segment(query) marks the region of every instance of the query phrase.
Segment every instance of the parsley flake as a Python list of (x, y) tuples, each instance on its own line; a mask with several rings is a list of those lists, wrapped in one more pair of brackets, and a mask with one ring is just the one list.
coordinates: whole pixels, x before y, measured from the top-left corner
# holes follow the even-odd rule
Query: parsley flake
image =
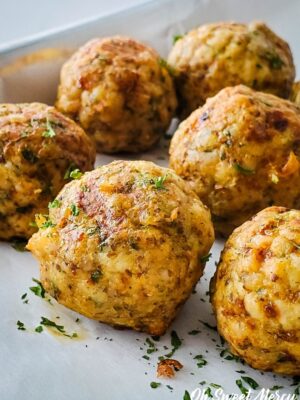
[(201, 264), (204, 264), (205, 265), (209, 260), (212, 255), (211, 253), (210, 253), (206, 255), (201, 257), (200, 260)]
[(163, 68), (167, 70), (171, 76), (174, 76), (175, 72), (174, 68), (168, 64), (168, 63), (165, 59), (161, 58), (159, 58), (159, 65), (160, 65), (162, 69)]
[(233, 164), (233, 166), (236, 171), (245, 175), (252, 175), (256, 172), (254, 170), (243, 166), (237, 163)]
[(20, 252), (22, 252), (26, 251), (27, 240), (20, 239), (16, 239), (12, 242), (11, 246), (16, 250)]
[(150, 385), (151, 388), (154, 389), (159, 388), (157, 387), (161, 386), (161, 383), (157, 382), (151, 382)]
[(153, 178), (154, 183), (154, 187), (159, 190), (166, 189), (164, 186), (164, 183), (167, 177), (167, 173), (166, 175), (155, 178)]
[(248, 384), (252, 389), (256, 390), (259, 386), (259, 385), (255, 380), (250, 377), (245, 376), (241, 376), (242, 380)]
[(69, 175), (70, 178), (74, 179), (78, 179), (84, 174), (77, 168), (73, 170), (72, 170)]
[(236, 380), (236, 384), (240, 390), (242, 394), (244, 394), (246, 397), (248, 394), (248, 390), (243, 384), (241, 379), (237, 379), (239, 380)]
[(174, 35), (173, 38), (173, 44), (174, 44), (179, 40), (183, 38), (183, 35), (177, 34), (179, 35)]
[(193, 358), (196, 360), (197, 360), (197, 367), (199, 368), (203, 368), (206, 364), (207, 366), (207, 362), (203, 357), (203, 355), (197, 355)]
[(32, 281), (38, 284), (36, 285), (38, 286), (33, 286), (29, 288), (36, 296), (43, 298), (45, 298), (45, 290), (42, 285), (40, 281), (34, 278), (32, 278)]
[(22, 322), (18, 320), (17, 323), (18, 330), (20, 330), (25, 331), (26, 329), (24, 323), (22, 323)]
[(102, 276), (103, 274), (101, 270), (97, 269), (91, 273), (91, 280), (95, 283), (97, 283)]
[(186, 389), (183, 397), (183, 400), (191, 400), (191, 397), (188, 391)]
[(57, 199), (56, 199), (51, 202), (49, 202), (48, 207), (49, 208), (59, 208), (61, 205), (62, 204), (61, 201), (60, 201)]
[(71, 204), (70, 209), (73, 216), (78, 216), (79, 214), (79, 209), (75, 204)]
[(56, 132), (54, 131), (53, 126), (52, 126), (50, 121), (47, 116), (46, 123), (46, 129), (42, 134), (43, 137), (50, 138), (54, 138), (52, 137), (56, 136)]

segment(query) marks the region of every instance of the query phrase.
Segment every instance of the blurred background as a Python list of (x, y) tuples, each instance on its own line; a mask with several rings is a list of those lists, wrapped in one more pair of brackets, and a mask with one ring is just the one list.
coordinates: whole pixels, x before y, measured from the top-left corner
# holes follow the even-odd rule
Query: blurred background
[(43, 0), (28, 0), (24, 1), (16, 0), (9, 0), (1, 2), (0, 44), (17, 41), (39, 33), (78, 23), (80, 21), (90, 19), (97, 16), (106, 14), (127, 8), (131, 6), (146, 2), (148, 0)]

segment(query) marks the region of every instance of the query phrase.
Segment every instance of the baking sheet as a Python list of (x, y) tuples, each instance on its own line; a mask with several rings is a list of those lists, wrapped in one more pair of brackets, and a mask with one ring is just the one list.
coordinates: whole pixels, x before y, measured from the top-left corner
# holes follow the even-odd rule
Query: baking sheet
[[(183, 399), (186, 390), (194, 400), (209, 387), (212, 394), (218, 389), (210, 384), (220, 384), (225, 394), (242, 395), (236, 383), (243, 376), (250, 376), (259, 384), (259, 388), (249, 397), (266, 396), (266, 390), (275, 386), (282, 386), (278, 393), (292, 394), (297, 386), (291, 386), (292, 379), (254, 370), (234, 360), (226, 360), (225, 348), (215, 330), (215, 323), (207, 294), (209, 281), (214, 271), (222, 246), (222, 242), (216, 242), (213, 248), (213, 255), (207, 264), (204, 276), (165, 336), (158, 342), (151, 340), (155, 347), (145, 341), (150, 336), (126, 330), (119, 331), (100, 323), (89, 320), (59, 305), (54, 301), (38, 297), (28, 288), (35, 285), (31, 278), (38, 278), (38, 265), (29, 253), (17, 252), (10, 244), (0, 243), (0, 268), (1, 272), (0, 309), (0, 400), (7, 400), (99, 400)], [(249, 0), (162, 0), (147, 2), (142, 6), (104, 18), (98, 18), (79, 26), (34, 38), (9, 48), (0, 47), (0, 101), (40, 101), (51, 103), (54, 99), (60, 65), (72, 50), (94, 36), (117, 34), (127, 34), (150, 43), (165, 56), (175, 34), (183, 33), (192, 27), (208, 21), (229, 20), (249, 21), (253, 19), (265, 20), (273, 29), (288, 40), (294, 53), (296, 65), (300, 65), (300, 48), (297, 31), (300, 6), (299, 0)], [(160, 380), (156, 378), (156, 366), (158, 357), (171, 351), (170, 333), (173, 329), (182, 340), (182, 344), (173, 356), (185, 366), (170, 380)], [(65, 327), (67, 333), (77, 332), (78, 338), (69, 338), (46, 329), (41, 334), (34, 331), (44, 316)], [(135, 158), (153, 161), (163, 166), (167, 165), (168, 139), (163, 139), (158, 148), (151, 152), (139, 155)], [(112, 161), (114, 157), (98, 155), (97, 160), (98, 165)], [(196, 355), (201, 355), (208, 363), (202, 368), (197, 368)], [(26, 331), (18, 330), (16, 324), (19, 319), (26, 325)], [(162, 384), (156, 389), (149, 387), (152, 380)], [(27, 292), (26, 298), (20, 298)]]

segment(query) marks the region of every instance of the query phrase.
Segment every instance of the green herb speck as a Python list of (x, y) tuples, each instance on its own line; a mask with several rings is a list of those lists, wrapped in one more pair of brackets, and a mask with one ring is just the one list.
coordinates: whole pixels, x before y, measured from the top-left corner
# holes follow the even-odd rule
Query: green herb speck
[(161, 386), (161, 383), (157, 382), (151, 382), (150, 385), (151, 388), (154, 389), (159, 388), (157, 387)]
[(177, 34), (179, 35), (174, 35), (173, 38), (173, 44), (174, 44), (179, 40), (183, 38), (183, 35)]
[(34, 278), (32, 278), (32, 281), (38, 284), (36, 285), (38, 286), (33, 286), (29, 288), (36, 296), (43, 298), (45, 298), (45, 290), (42, 285), (40, 281)]
[(254, 170), (243, 166), (237, 163), (233, 164), (233, 166), (236, 171), (245, 175), (252, 175), (256, 172)]
[(74, 179), (78, 179), (84, 174), (77, 168), (73, 170), (72, 170), (69, 175), (70, 178)]
[(47, 116), (46, 123), (46, 129), (42, 134), (43, 137), (50, 138), (54, 138), (52, 137), (56, 136), (56, 133), (53, 128), (50, 121)]
[(20, 330), (25, 331), (26, 329), (24, 323), (22, 323), (22, 322), (18, 320), (17, 323), (18, 330)]
[(56, 199), (51, 202), (49, 202), (48, 207), (49, 208), (59, 208), (61, 206), (61, 202), (57, 199)]
[(79, 214), (79, 209), (75, 204), (71, 204), (70, 209), (73, 216), (78, 216)]
[(101, 270), (98, 269), (94, 271), (91, 274), (91, 280), (96, 283), (97, 283), (102, 276), (103, 275)]

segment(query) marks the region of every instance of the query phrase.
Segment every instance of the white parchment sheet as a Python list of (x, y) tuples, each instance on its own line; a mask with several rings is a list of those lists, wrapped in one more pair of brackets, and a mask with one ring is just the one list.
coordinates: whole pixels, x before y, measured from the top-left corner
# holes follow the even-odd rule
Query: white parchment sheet
[[(217, 389), (213, 384), (221, 385), (226, 394), (241, 394), (236, 382), (243, 375), (254, 379), (260, 385), (253, 398), (266, 399), (266, 393), (259, 390), (280, 386), (279, 393), (291, 394), (294, 390), (291, 379), (267, 373), (263, 374), (233, 360), (225, 360), (224, 347), (214, 329), (215, 323), (207, 294), (209, 280), (215, 269), (215, 263), (218, 259), (222, 244), (217, 242), (197, 290), (185, 305), (168, 332), (159, 342), (153, 341), (155, 351), (146, 343), (147, 335), (126, 330), (120, 331), (94, 321), (89, 320), (59, 305), (52, 299), (52, 304), (32, 293), (28, 288), (33, 285), (32, 277), (39, 278), (38, 264), (28, 252), (17, 252), (10, 244), (0, 243), (0, 400), (110, 400), (183, 399), (186, 390), (191, 394), (198, 388), (202, 390), (209, 388), (213, 394)], [(9, 47), (0, 47), (0, 102), (42, 101), (51, 104), (55, 97), (59, 68), (66, 57), (81, 44), (93, 37), (117, 34), (126, 34), (149, 43), (165, 57), (171, 45), (173, 35), (184, 33), (191, 28), (206, 22), (229, 20), (246, 22), (254, 19), (266, 21), (275, 31), (289, 42), (293, 52), (296, 65), (300, 65), (300, 0), (156, 0), (115, 15), (94, 19), (77, 26), (35, 37)], [(156, 365), (159, 356), (167, 353), (171, 348), (170, 333), (174, 329), (182, 340), (182, 344), (173, 356), (185, 366), (172, 380), (160, 380), (156, 379)], [(40, 322), (42, 315), (64, 326), (67, 332), (77, 332), (80, 338), (76, 339), (54, 335), (45, 329), (42, 333), (35, 333), (34, 329)], [(139, 155), (135, 158), (151, 160), (161, 165), (167, 165), (168, 140), (164, 139), (158, 148), (150, 153)], [(208, 363), (202, 368), (197, 368), (196, 355), (202, 355)], [(113, 157), (98, 155), (97, 165), (111, 161)], [(25, 324), (27, 331), (18, 330), (16, 324), (19, 319)], [(161, 386), (155, 389), (150, 388), (151, 381), (161, 382)], [(27, 292), (28, 304), (20, 298)]]

